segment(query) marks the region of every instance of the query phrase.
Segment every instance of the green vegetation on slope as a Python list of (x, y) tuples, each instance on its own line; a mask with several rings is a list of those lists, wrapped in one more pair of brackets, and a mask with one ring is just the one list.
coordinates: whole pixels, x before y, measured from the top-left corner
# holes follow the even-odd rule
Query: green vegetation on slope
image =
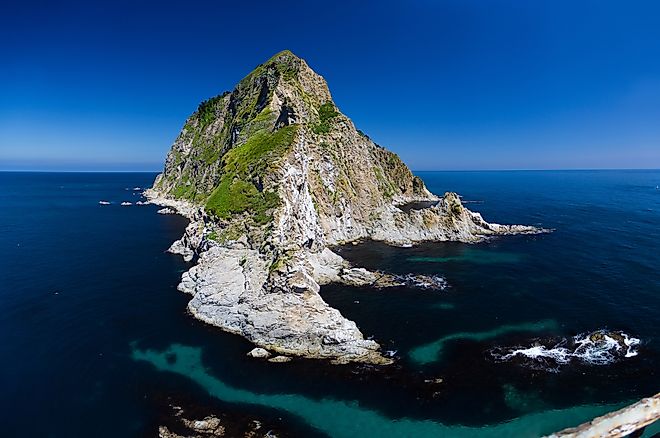
[[(162, 185), (168, 188), (168, 193), (176, 198), (205, 203), (206, 211), (220, 219), (230, 219), (233, 215), (246, 213), (249, 218), (260, 224), (268, 223), (272, 218), (272, 209), (281, 202), (274, 188), (264, 189), (265, 180), (269, 170), (286, 152), (292, 143), (297, 127), (287, 126), (272, 132), (278, 116), (269, 106), (274, 90), (281, 79), (301, 88), (295, 79), (303, 62), (286, 49), (260, 65), (238, 83), (234, 90), (204, 101), (186, 123), (177, 141), (177, 149), (173, 149)], [(327, 125), (324, 129), (329, 130), (329, 120), (338, 114), (330, 101), (319, 108), (321, 123)], [(222, 235), (214, 234), (212, 238), (222, 239)]]
[(390, 182), (384, 175), (380, 167), (374, 167), (373, 170), (380, 187), (382, 193), (384, 197), (391, 201), (395, 193), (395, 189)]
[(198, 107), (197, 112), (197, 116), (202, 129), (212, 123), (216, 116), (216, 105), (230, 92), (224, 92), (222, 94), (203, 101)]
[(270, 191), (261, 191), (255, 184), (261, 185), (261, 180), (275, 159), (283, 155), (293, 142), (298, 126), (290, 125), (273, 132), (258, 132), (249, 138), (245, 144), (236, 147), (228, 151), (223, 158), (223, 173), (219, 184), (209, 197), (205, 207), (208, 212), (220, 218), (227, 219), (238, 213), (249, 212), (257, 223), (268, 223), (272, 218), (270, 211), (279, 204), (279, 198), (276, 192)]
[(328, 101), (321, 105), (318, 110), (319, 116), (319, 124), (314, 125), (312, 129), (314, 133), (319, 134), (324, 134), (329, 132), (331, 127), (330, 123), (332, 119), (339, 115), (334, 106), (332, 102)]
[(239, 87), (246, 86), (253, 82), (255, 78), (263, 77), (275, 72), (286, 80), (290, 80), (293, 79), (299, 70), (300, 65), (300, 61), (293, 53), (288, 50), (284, 50), (274, 55), (267, 61), (259, 65), (239, 82)]
[(206, 236), (209, 239), (221, 243), (225, 243), (231, 240), (236, 240), (240, 238), (244, 230), (242, 229), (241, 224), (233, 223), (222, 229), (218, 230), (214, 230)]

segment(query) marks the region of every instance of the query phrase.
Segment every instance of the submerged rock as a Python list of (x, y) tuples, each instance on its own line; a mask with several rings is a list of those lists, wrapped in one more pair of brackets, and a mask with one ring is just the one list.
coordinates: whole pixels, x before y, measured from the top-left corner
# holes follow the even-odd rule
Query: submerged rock
[(591, 333), (588, 337), (590, 342), (596, 345), (601, 345), (608, 342), (608, 338), (616, 342), (620, 348), (626, 348), (627, 336), (624, 332), (618, 331), (614, 331), (602, 330)]
[(424, 382), (427, 383), (435, 384), (439, 384), (443, 383), (444, 379), (440, 378), (434, 378), (432, 379), (425, 379)]
[[(396, 155), (384, 149), (356, 129), (351, 120), (336, 108), (324, 79), (293, 53), (285, 50), (261, 65), (241, 81), (234, 90), (203, 102), (186, 122), (167, 157), (165, 168), (145, 195), (154, 203), (175, 209), (191, 220), (184, 236), (169, 249), (191, 260), (198, 254), (197, 265), (183, 275), (179, 289), (193, 296), (187, 308), (198, 319), (245, 337), (258, 346), (278, 353), (345, 362), (391, 363), (375, 341), (365, 339), (358, 327), (330, 306), (319, 295), (320, 286), (332, 282), (381, 287), (406, 285), (427, 288), (443, 288), (444, 279), (418, 276), (399, 277), (352, 266), (329, 248), (335, 245), (367, 239), (381, 240), (401, 247), (428, 240), (475, 242), (494, 235), (543, 232), (536, 227), (487, 223), (480, 215), (463, 207), (457, 194), (447, 193), (442, 197), (432, 194)], [(399, 206), (415, 202), (428, 203), (429, 208), (403, 211)]]

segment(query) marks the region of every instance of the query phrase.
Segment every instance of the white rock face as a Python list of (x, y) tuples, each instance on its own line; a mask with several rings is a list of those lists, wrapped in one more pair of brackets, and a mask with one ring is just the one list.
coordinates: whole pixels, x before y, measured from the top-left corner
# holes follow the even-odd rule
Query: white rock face
[(268, 358), (271, 354), (266, 350), (262, 348), (258, 347), (256, 347), (246, 354), (249, 356), (255, 358)]
[(230, 332), (242, 335), (262, 348), (284, 354), (303, 355), (309, 357), (334, 359), (340, 361), (348, 356), (350, 360), (379, 363), (387, 361), (378, 354), (378, 343), (364, 339), (355, 323), (342, 317), (340, 313), (326, 304), (318, 293), (318, 283), (302, 269), (288, 276), (277, 279), (288, 283), (268, 288), (266, 283), (269, 278), (267, 262), (257, 250), (214, 246), (201, 254), (198, 264), (183, 274), (179, 290), (193, 296), (187, 307), (196, 318)]
[[(382, 355), (376, 342), (365, 338), (356, 325), (327, 304), (319, 294), (320, 286), (332, 282), (379, 287), (414, 285), (424, 288), (444, 288), (443, 279), (415, 276), (401, 278), (352, 266), (329, 248), (333, 245), (365, 239), (384, 241), (393, 245), (408, 246), (418, 242), (453, 240), (472, 243), (494, 235), (543, 232), (535, 227), (489, 224), (478, 214), (465, 209), (456, 194), (448, 193), (441, 198), (429, 192), (419, 178), (415, 177), (397, 156), (377, 145), (356, 129), (352, 122), (336, 109), (324, 79), (291, 53), (282, 52), (242, 81), (233, 93), (219, 96), (215, 102), (214, 119), (202, 126), (197, 112), (189, 119), (167, 158), (165, 171), (156, 178), (154, 188), (145, 192), (150, 202), (174, 209), (191, 220), (183, 237), (169, 249), (191, 261), (198, 254), (197, 265), (184, 274), (178, 289), (193, 296), (187, 308), (198, 319), (244, 337), (260, 347), (280, 354), (329, 359), (338, 362), (352, 361), (384, 364), (392, 361)], [(273, 132), (288, 124), (297, 125), (292, 144), (279, 156), (270, 158), (266, 172), (252, 177), (262, 192), (277, 193), (280, 203), (272, 212), (272, 221), (265, 226), (255, 223), (247, 213), (219, 219), (208, 216), (203, 202), (190, 202), (173, 198), (178, 193), (211, 193), (223, 173), (222, 160), (211, 161), (195, 148), (194, 139), (207, 138), (235, 147), (245, 142), (253, 128)], [(232, 115), (242, 102), (267, 95), (260, 113), (250, 122), (232, 120)], [(419, 201), (432, 201), (438, 205), (426, 209), (405, 211), (398, 206)], [(242, 129), (227, 129), (239, 123)], [(284, 76), (279, 71), (294, 72)]]
[(310, 193), (308, 181), (309, 175), (309, 151), (306, 147), (304, 133), (296, 143), (293, 152), (285, 163), (279, 191), (283, 204), (279, 212), (273, 239), (275, 243), (283, 247), (298, 247), (302, 244), (310, 247), (321, 248), (324, 243), (324, 235), (319, 222), (319, 217), (315, 209), (313, 199)]

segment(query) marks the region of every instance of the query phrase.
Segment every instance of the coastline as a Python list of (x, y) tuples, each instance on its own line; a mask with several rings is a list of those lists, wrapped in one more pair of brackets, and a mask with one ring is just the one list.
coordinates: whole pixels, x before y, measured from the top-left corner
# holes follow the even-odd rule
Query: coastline
[[(221, 244), (209, 238), (215, 230), (214, 221), (199, 207), (190, 202), (171, 199), (151, 188), (144, 193), (150, 203), (173, 209), (190, 221), (183, 236), (172, 244), (168, 251), (182, 256), (185, 261), (192, 261), (196, 256), (195, 265), (182, 275), (178, 290), (192, 296), (187, 309), (195, 318), (229, 332), (243, 336), (256, 346), (277, 357), (299, 356), (316, 359), (328, 359), (333, 363), (359, 362), (380, 365), (390, 365), (393, 359), (384, 356), (378, 343), (365, 337), (354, 322), (343, 317), (339, 311), (329, 306), (319, 295), (321, 285), (333, 283), (379, 288), (401, 286), (407, 284), (422, 288), (443, 289), (447, 285), (443, 278), (419, 275), (403, 277), (354, 266), (326, 246), (313, 251), (297, 250), (284, 265), (273, 270), (273, 263), (257, 250), (252, 248), (245, 236)], [(450, 237), (468, 243), (475, 243), (492, 236), (500, 235), (545, 233), (549, 230), (528, 226), (490, 224), (484, 221), (479, 213), (474, 213), (463, 207), (457, 195), (448, 193), (435, 207), (403, 213), (395, 207), (384, 210), (414, 218), (412, 230), (428, 229), (426, 215), (443, 217), (452, 211), (452, 223), (466, 224)], [(429, 234), (418, 231), (406, 234), (371, 230), (368, 236), (358, 235), (348, 242), (356, 242), (368, 237), (377, 240), (380, 236), (389, 245), (400, 246), (418, 242), (451, 240), (436, 219), (438, 232)], [(278, 270), (285, 271), (278, 276)]]

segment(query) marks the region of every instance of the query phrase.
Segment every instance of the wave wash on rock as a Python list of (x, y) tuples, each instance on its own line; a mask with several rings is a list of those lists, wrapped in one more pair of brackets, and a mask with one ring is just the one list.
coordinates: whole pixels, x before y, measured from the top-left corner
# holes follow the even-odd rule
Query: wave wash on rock
[[(463, 207), (457, 194), (447, 193), (441, 198), (431, 193), (397, 156), (374, 143), (335, 107), (325, 80), (290, 51), (282, 51), (260, 66), (239, 82), (235, 89), (203, 102), (188, 119), (168, 154), (164, 170), (147, 194), (154, 203), (175, 208), (191, 220), (182, 239), (174, 243), (171, 249), (189, 259), (198, 254), (198, 264), (183, 275), (179, 289), (194, 296), (187, 307), (193, 315), (203, 321), (243, 336), (258, 346), (284, 354), (331, 359), (338, 362), (355, 361), (382, 364), (391, 361), (383, 356), (376, 341), (366, 340), (356, 325), (327, 304), (319, 294), (320, 285), (335, 281), (356, 285), (377, 283), (383, 274), (352, 267), (329, 247), (341, 243), (367, 238), (400, 245), (424, 241), (456, 240), (470, 243), (491, 235), (541, 232), (535, 227), (488, 224), (479, 215)], [(416, 201), (436, 201), (433, 207), (405, 212), (397, 206)]]

